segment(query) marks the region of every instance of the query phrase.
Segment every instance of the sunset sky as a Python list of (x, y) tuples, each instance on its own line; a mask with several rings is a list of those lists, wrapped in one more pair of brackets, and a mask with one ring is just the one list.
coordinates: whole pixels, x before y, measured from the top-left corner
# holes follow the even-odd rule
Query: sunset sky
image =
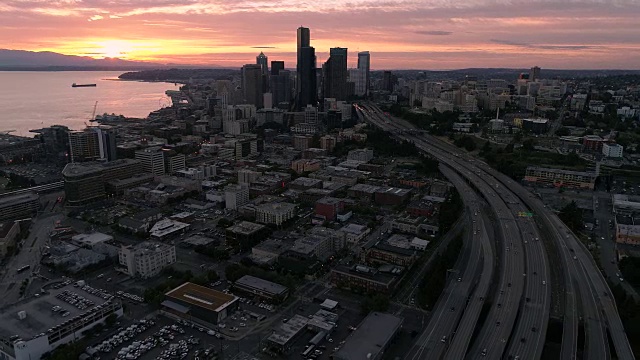
[(529, 67), (587, 69), (640, 69), (640, 0), (279, 0), (275, 1), (259, 0), (0, 0), (0, 48), (38, 51), (47, 50), (66, 54), (184, 64), (212, 65), (234, 67), (255, 62), (255, 57), (261, 50), (272, 60), (285, 60), (287, 67), (295, 67), (296, 28), (302, 25), (311, 28), (312, 45), (316, 48), (319, 62), (324, 61), (330, 47), (348, 47), (350, 67), (355, 65), (357, 51), (370, 50), (373, 69), (454, 69), (472, 67)]

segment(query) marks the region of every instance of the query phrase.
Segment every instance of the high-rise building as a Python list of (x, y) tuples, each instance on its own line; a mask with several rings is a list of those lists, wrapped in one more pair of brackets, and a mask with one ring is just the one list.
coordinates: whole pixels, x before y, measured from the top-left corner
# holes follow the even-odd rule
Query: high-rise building
[(539, 79), (540, 78), (540, 74), (541, 68), (537, 66), (533, 66), (530, 71), (529, 78), (531, 81), (535, 81)]
[(357, 68), (364, 71), (366, 86), (365, 84), (366, 89), (365, 96), (368, 96), (370, 89), (370, 55), (369, 51), (358, 52), (358, 61)]
[(347, 96), (347, 48), (330, 48), (330, 56), (323, 66), (323, 98), (334, 98), (337, 100), (346, 100)]
[(71, 162), (78, 162), (100, 160), (112, 161), (116, 159), (116, 147), (115, 134), (110, 127), (101, 127), (89, 127), (82, 131), (77, 131), (69, 132), (69, 142)]
[[(273, 94), (272, 101), (275, 107), (278, 108), (281, 103), (291, 103), (291, 86), (290, 71), (286, 70), (280, 70), (278, 74), (270, 76), (271, 93)], [(272, 74), (274, 69), (272, 64)]]
[(285, 62), (283, 61), (271, 61), (271, 70), (270, 75), (277, 75), (281, 72), (280, 71), (285, 69)]
[(135, 159), (140, 161), (141, 170), (147, 173), (150, 173), (157, 176), (165, 175), (165, 164), (163, 150), (159, 147), (151, 147), (145, 149), (139, 150), (135, 152)]
[(317, 101), (316, 61), (315, 49), (310, 46), (310, 32), (308, 28), (300, 27), (297, 33), (297, 62), (296, 95), (297, 108), (301, 109), (310, 104), (315, 105)]
[(71, 162), (77, 162), (92, 161), (100, 159), (100, 152), (99, 137), (97, 133), (88, 129), (83, 131), (77, 131), (69, 132), (69, 141)]
[(390, 71), (385, 70), (383, 73), (383, 83), (382, 90), (393, 92), (395, 86), (397, 82), (397, 77)]
[(186, 169), (186, 158), (184, 154), (180, 154), (173, 151), (164, 151), (165, 168), (167, 174), (174, 174), (179, 171)]
[(354, 84), (354, 95), (359, 96), (365, 96), (367, 93), (367, 83), (366, 72), (362, 69), (355, 68), (357, 69), (349, 69), (349, 82)]
[(310, 32), (309, 28), (301, 27), (299, 27), (297, 31), (297, 48), (298, 50), (304, 47), (310, 47)]
[(242, 84), (243, 98), (245, 103), (251, 104), (256, 106), (256, 108), (262, 108), (263, 96), (263, 80), (262, 65), (254, 64), (247, 64), (242, 67)]
[(227, 209), (231, 209), (235, 210), (239, 207), (243, 206), (249, 202), (249, 187), (245, 184), (230, 184), (224, 188), (225, 194), (225, 206)]
[(256, 64), (261, 66), (262, 70), (262, 75), (267, 76), (269, 72), (268, 69), (268, 58), (262, 51), (256, 58)]

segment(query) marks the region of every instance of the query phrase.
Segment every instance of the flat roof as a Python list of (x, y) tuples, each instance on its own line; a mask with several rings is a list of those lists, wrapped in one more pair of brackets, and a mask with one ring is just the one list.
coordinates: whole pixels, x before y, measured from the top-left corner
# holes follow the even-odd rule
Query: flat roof
[(129, 159), (119, 159), (113, 161), (105, 162), (93, 161), (95, 162), (68, 163), (65, 167), (62, 172), (64, 176), (80, 175), (90, 173), (96, 172), (100, 172), (106, 169), (127, 166), (134, 164), (138, 164), (141, 162), (139, 160)]
[(228, 228), (226, 230), (235, 233), (248, 235), (260, 230), (261, 230), (266, 227), (265, 226), (260, 224), (255, 223), (246, 221), (243, 221)]
[(274, 329), (273, 333), (268, 337), (268, 341), (283, 346), (289, 342), (292, 339), (301, 331), (305, 328), (308, 322), (307, 318), (297, 314), (290, 319), (285, 323), (281, 323), (278, 327)]
[(282, 285), (275, 283), (256, 277), (250, 275), (246, 275), (235, 281), (235, 284), (249, 288), (258, 289), (264, 292), (277, 295), (285, 293), (289, 289)]
[(596, 177), (596, 174), (593, 172), (583, 172), (570, 170), (551, 168), (540, 167), (534, 166), (529, 166), (528, 168), (527, 166), (527, 171), (531, 170), (532, 171), (543, 171), (561, 174), (572, 175), (584, 176), (591, 177)]
[(154, 225), (150, 231), (151, 236), (160, 237), (170, 234), (174, 232), (180, 231), (191, 226), (188, 224), (184, 223), (170, 219), (164, 219), (159, 221)]
[(228, 294), (212, 289), (192, 283), (188, 282), (183, 284), (165, 294), (166, 297), (183, 302), (212, 311), (217, 311), (221, 308), (237, 300), (236, 296)]
[(392, 187), (388, 187), (386, 188), (382, 188), (376, 191), (376, 193), (384, 194), (388, 194), (398, 196), (404, 196), (410, 193), (412, 189), (407, 189)]
[(404, 319), (393, 315), (379, 312), (373, 312), (368, 315), (351, 335), (347, 338), (345, 343), (339, 351), (334, 355), (334, 359), (341, 360), (348, 360), (377, 359), (379, 354), (385, 349), (400, 327)]
[(0, 197), (0, 207), (6, 207), (27, 202), (37, 201), (40, 197), (34, 193), (25, 193), (16, 195)]
[[(14, 335), (18, 335), (24, 340), (28, 340), (41, 333), (47, 333), (47, 330), (77, 316), (87, 312), (93, 307), (104, 304), (107, 300), (82, 290), (82, 287), (74, 287), (73, 283), (58, 289), (50, 288), (46, 293), (42, 293), (40, 297), (30, 297), (19, 302), (0, 309), (0, 338), (7, 339)], [(56, 297), (55, 296), (67, 290), (93, 302), (94, 305), (82, 310)], [(59, 306), (64, 310), (70, 313), (66, 318), (61, 315), (64, 311), (56, 312), (51, 311), (54, 306)], [(26, 311), (26, 318), (21, 321), (18, 317), (18, 312)]]
[(95, 245), (100, 243), (109, 241), (114, 240), (112, 236), (100, 232), (96, 232), (91, 234), (79, 234), (72, 237), (72, 240), (76, 242), (88, 245)]

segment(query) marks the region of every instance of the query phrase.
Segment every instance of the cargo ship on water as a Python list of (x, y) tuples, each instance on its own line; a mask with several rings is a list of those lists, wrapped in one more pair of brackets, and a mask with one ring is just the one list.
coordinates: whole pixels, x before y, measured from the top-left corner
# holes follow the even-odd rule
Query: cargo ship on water
[(98, 85), (96, 84), (79, 84), (73, 83), (72, 86), (73, 88), (80, 87), (95, 87)]

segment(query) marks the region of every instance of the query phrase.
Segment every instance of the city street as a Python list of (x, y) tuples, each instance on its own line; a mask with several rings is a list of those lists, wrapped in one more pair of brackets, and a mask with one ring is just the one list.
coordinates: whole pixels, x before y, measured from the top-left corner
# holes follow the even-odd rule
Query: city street
[[(56, 226), (56, 222), (63, 218), (62, 214), (49, 213), (41, 216), (31, 225), (29, 236), (24, 240), (24, 244), (19, 252), (10, 259), (0, 274), (0, 291), (3, 295), (0, 301), (0, 307), (15, 302), (19, 300), (19, 295), (20, 283), (25, 279), (30, 278), (39, 273), (40, 263), (42, 248), (48, 241), (50, 231)], [(30, 269), (20, 273), (16, 273), (16, 269), (26, 265), (30, 265)]]

